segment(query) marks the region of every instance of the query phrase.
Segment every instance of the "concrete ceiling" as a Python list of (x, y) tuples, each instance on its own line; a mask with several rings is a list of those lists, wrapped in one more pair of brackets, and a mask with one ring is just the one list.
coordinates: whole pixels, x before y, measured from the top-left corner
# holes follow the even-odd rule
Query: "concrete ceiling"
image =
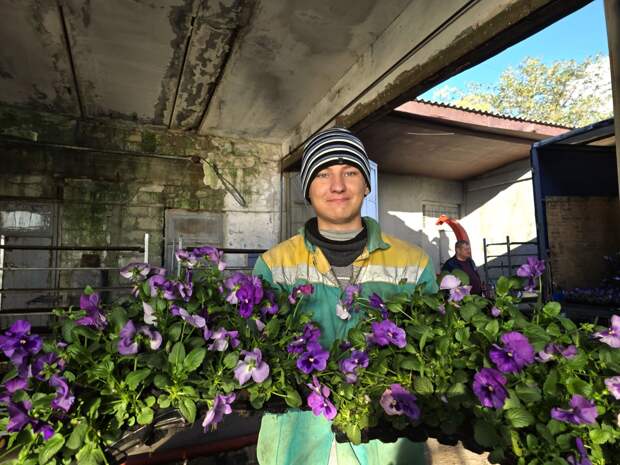
[(336, 123), (350, 127), (373, 113), (386, 112), (407, 99), (405, 94), (417, 92), (495, 53), (588, 2), (583, 0), (325, 0), (0, 0), (0, 103), (73, 115), (78, 118), (112, 117), (183, 130), (281, 143), (283, 155), (293, 154), (308, 137), (321, 128)]

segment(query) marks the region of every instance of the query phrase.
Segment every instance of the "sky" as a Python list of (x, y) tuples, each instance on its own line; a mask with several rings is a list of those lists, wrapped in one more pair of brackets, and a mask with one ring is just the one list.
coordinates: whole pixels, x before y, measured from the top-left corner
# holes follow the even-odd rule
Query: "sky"
[(510, 66), (516, 67), (526, 56), (539, 58), (547, 64), (557, 60), (574, 59), (581, 62), (585, 57), (599, 53), (608, 56), (608, 48), (605, 24), (603, 0), (595, 0), (579, 10), (549, 26), (545, 29), (523, 41), (505, 50), (494, 57), (447, 80), (420, 96), (420, 98), (431, 100), (441, 100), (441, 90), (447, 86), (465, 90), (468, 82), (476, 82), (484, 84), (493, 84), (497, 82), (501, 73)]

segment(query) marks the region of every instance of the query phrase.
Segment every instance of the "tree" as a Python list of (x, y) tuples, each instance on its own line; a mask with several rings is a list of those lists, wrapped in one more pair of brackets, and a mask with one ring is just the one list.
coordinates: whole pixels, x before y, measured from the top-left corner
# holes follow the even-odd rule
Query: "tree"
[(510, 67), (501, 74), (497, 84), (487, 86), (477, 83), (469, 83), (465, 92), (452, 88), (448, 88), (445, 100), (456, 105), (532, 120), (554, 123), (570, 127), (579, 127), (612, 117), (613, 113), (609, 56), (596, 55), (579, 62), (572, 60), (556, 61), (548, 65), (536, 58), (526, 57), (516, 68)]

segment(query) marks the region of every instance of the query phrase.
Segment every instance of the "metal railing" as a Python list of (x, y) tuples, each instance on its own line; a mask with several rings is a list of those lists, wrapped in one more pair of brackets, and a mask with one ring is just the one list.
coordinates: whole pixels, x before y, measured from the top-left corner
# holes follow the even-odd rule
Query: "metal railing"
[[(518, 268), (523, 262), (522, 260), (518, 260), (518, 257), (525, 257), (532, 256), (532, 253), (515, 253), (512, 249), (513, 246), (531, 246), (536, 248), (536, 255), (538, 250), (538, 246), (537, 242), (529, 241), (525, 242), (511, 241), (509, 236), (506, 236), (506, 242), (489, 243), (485, 237), (483, 240), (484, 262), (483, 268), (485, 276), (485, 281), (489, 283), (489, 270), (494, 269), (500, 269), (500, 274), (505, 274), (503, 270), (506, 270), (508, 275), (511, 275), (514, 268)], [(488, 253), (488, 247), (506, 247), (506, 253), (492, 255)], [(493, 259), (495, 258), (508, 260), (506, 265), (503, 260), (500, 260), (498, 265), (489, 264), (489, 259)]]

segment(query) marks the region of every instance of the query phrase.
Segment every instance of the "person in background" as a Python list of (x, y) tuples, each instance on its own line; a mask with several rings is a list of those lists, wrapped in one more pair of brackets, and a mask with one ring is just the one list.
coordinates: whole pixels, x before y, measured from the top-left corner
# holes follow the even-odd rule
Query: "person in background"
[(457, 240), (455, 247), (455, 255), (445, 262), (442, 268), (442, 272), (449, 273), (456, 269), (461, 270), (467, 274), (469, 278), (472, 287), (470, 293), (479, 295), (483, 295), (483, 285), (475, 264), (472, 258), (470, 242), (463, 240)]
[[(385, 300), (395, 294), (414, 291), (416, 284), (425, 284), (425, 292), (436, 292), (437, 286), (433, 263), (423, 250), (382, 232), (377, 221), (360, 215), (364, 198), (370, 191), (370, 166), (363, 143), (346, 129), (331, 128), (312, 137), (304, 148), (300, 177), (304, 194), (317, 215), (308, 221), (298, 234), (267, 251), (255, 262), (254, 273), (289, 292), (296, 286), (305, 283), (313, 284), (314, 293), (302, 302), (302, 310), (312, 312), (312, 317), (321, 327), (320, 344), (328, 350), (336, 339), (345, 340), (349, 330), (359, 322), (362, 312), (343, 312), (341, 303), (345, 296), (345, 291), (358, 286), (359, 296), (366, 298), (375, 293)], [(330, 421), (309, 411), (292, 409), (284, 414), (267, 414), (263, 416), (257, 447), (258, 462), (262, 465), (420, 465), (425, 463), (424, 445), (403, 439), (390, 444), (374, 440), (364, 444), (336, 443)]]

